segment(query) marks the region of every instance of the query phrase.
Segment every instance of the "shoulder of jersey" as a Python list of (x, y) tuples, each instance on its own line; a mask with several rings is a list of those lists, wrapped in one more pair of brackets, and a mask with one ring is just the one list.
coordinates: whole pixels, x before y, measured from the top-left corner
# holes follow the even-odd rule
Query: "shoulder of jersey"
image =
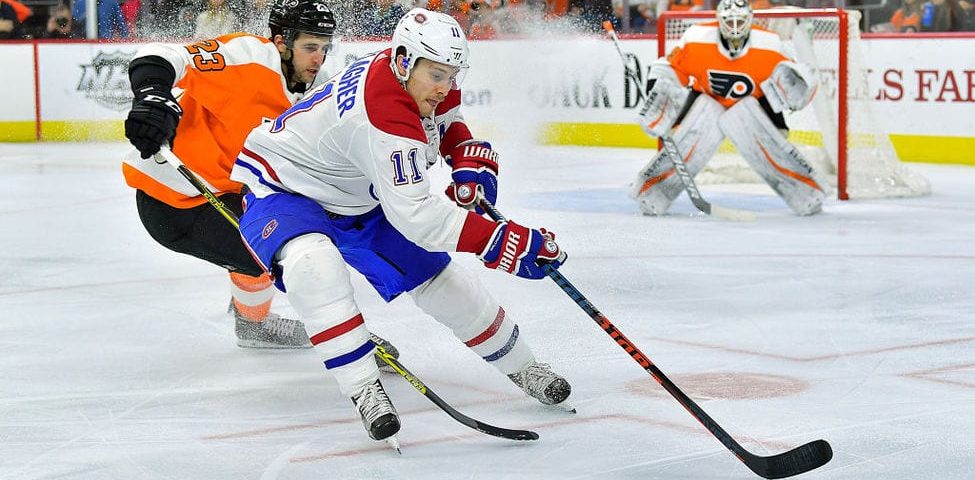
[(716, 21), (714, 22), (706, 22), (695, 24), (688, 28), (682, 35), (681, 39), (685, 44), (690, 43), (717, 43), (718, 39), (718, 26)]
[(451, 110), (460, 106), (461, 102), (461, 93), (459, 89), (452, 89), (447, 95), (445, 99), (436, 107), (435, 115), (438, 116), (445, 114)]
[(750, 35), (749, 42), (751, 43), (750, 47), (765, 50), (770, 50), (778, 52), (782, 51), (782, 42), (781, 38), (777, 33), (758, 27), (753, 27)]
[(371, 125), (380, 130), (391, 135), (412, 139), (427, 144), (427, 139), (421, 123), (419, 109), (414, 100), (401, 85), (391, 71), (389, 49), (376, 55), (369, 67), (365, 83), (365, 90), (364, 97), (366, 114)]
[(265, 37), (247, 33), (238, 32), (219, 36), (214, 39), (222, 45), (221, 52), (226, 58), (229, 64), (259, 63), (275, 70), (280, 69), (280, 55), (273, 43)]
[(271, 43), (270, 39), (258, 35), (242, 32), (236, 32), (234, 33), (225, 34), (217, 37), (215, 39), (222, 43), (228, 43), (235, 39), (247, 39), (251, 41), (255, 41), (261, 43)]
[[(719, 36), (717, 21), (713, 22), (705, 22), (693, 25), (686, 30), (682, 37), (684, 44), (695, 43), (700, 43), (717, 44)], [(753, 27), (749, 36), (750, 48), (777, 51), (782, 51), (780, 35), (763, 28), (755, 26)]]

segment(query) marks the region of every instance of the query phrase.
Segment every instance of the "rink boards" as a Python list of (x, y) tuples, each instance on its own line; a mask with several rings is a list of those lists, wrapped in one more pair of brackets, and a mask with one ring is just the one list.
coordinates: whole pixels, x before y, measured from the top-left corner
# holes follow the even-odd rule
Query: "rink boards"
[[(527, 140), (546, 144), (655, 147), (633, 122), (646, 87), (646, 72), (658, 53), (655, 37), (623, 39), (623, 50), (632, 54), (630, 66), (636, 74), (626, 75), (613, 44), (603, 38), (549, 37), (471, 42), (471, 70), (463, 86), (464, 113), (478, 137), (525, 136)], [(975, 35), (946, 36), (892, 36), (862, 40), (870, 72), (868, 92), (874, 114), (869, 121), (888, 133), (902, 160), (975, 164), (975, 72), (975, 67), (966, 61), (975, 47)], [(126, 67), (141, 43), (23, 42), (0, 45), (0, 58), (7, 66), (5, 86), (0, 101), (0, 141), (71, 140), (110, 140), (123, 138), (122, 121), (131, 103)], [(338, 42), (327, 60), (327, 71), (334, 72), (355, 58), (384, 47), (382, 42)], [(821, 77), (825, 94), (835, 91), (835, 71), (823, 70)], [(792, 128), (804, 128), (801, 114)]]

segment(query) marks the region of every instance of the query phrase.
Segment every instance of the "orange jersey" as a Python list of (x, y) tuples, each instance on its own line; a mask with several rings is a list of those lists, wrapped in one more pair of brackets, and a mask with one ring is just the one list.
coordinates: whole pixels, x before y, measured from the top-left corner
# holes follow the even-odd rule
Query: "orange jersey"
[(746, 49), (735, 58), (731, 58), (721, 44), (717, 22), (709, 22), (692, 26), (685, 31), (678, 45), (666, 58), (684, 85), (692, 84), (695, 90), (710, 95), (727, 108), (731, 106), (740, 99), (750, 95), (759, 98), (764, 95), (759, 85), (770, 77), (775, 66), (782, 61), (790, 60), (782, 51), (782, 42), (777, 34), (754, 26), (750, 33)]
[(919, 12), (915, 11), (908, 13), (902, 8), (897, 10), (896, 10), (890, 20), (895, 32), (906, 32), (910, 31), (919, 32), (921, 29)]
[[(151, 44), (142, 48), (135, 57), (154, 55), (164, 58), (173, 65), (176, 75), (174, 92), (184, 112), (177, 128), (173, 150), (185, 165), (203, 179), (214, 192), (239, 192), (243, 185), (229, 179), (230, 172), (248, 134), (266, 118), (274, 118), (291, 106), (300, 95), (289, 93), (285, 77), (282, 73), (280, 55), (275, 45), (265, 38), (243, 33), (236, 33), (183, 46)], [(128, 185), (144, 191), (152, 197), (178, 208), (191, 208), (207, 201), (170, 165), (158, 165), (152, 159), (142, 160), (136, 151), (124, 160), (123, 173)]]
[(704, 8), (704, 0), (669, 0), (666, 10), (671, 11), (681, 11), (700, 10)]

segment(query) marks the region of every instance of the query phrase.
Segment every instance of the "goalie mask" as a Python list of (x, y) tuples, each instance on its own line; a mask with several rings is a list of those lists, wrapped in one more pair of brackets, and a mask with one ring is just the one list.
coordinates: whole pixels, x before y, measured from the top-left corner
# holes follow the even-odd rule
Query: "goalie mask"
[(721, 0), (717, 7), (716, 12), (722, 44), (726, 47), (732, 58), (738, 56), (745, 48), (751, 28), (753, 19), (753, 12), (749, 0)]
[[(416, 63), (420, 58), (459, 68), (453, 88), (459, 88), (468, 68), (468, 58), (469, 52), (468, 43), (463, 31), (455, 19), (448, 15), (415, 7), (399, 20), (392, 36), (392, 49), (393, 61), (391, 65), (394, 74), (404, 85)], [(405, 75), (400, 74), (395, 63), (396, 55), (405, 55), (400, 64), (406, 71)]]

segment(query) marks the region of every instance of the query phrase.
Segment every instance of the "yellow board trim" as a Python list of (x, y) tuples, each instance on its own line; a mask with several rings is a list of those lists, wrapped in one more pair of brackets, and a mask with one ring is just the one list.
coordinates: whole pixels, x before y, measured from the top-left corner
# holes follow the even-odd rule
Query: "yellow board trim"
[(120, 120), (108, 120), (104, 121), (41, 121), (41, 141), (113, 141), (124, 140), (124, 122)]
[(895, 135), (890, 135), (891, 141), (899, 157), (908, 161), (928, 163), (975, 165), (975, 138), (963, 137), (904, 135)]
[[(570, 145), (611, 147), (656, 148), (656, 141), (645, 135), (640, 127), (634, 124), (584, 123), (565, 122), (548, 122), (542, 126), (539, 142), (546, 145)], [(930, 163), (975, 165), (975, 137), (959, 137), (916, 135), (890, 135), (891, 142), (899, 157), (904, 161)], [(731, 145), (725, 145), (722, 149), (728, 149)]]
[(0, 124), (0, 142), (31, 142), (36, 140), (36, 125), (34, 121), (2, 121)]
[[(549, 122), (542, 126), (539, 141), (546, 145), (572, 145), (606, 147), (655, 148), (657, 143), (644, 134), (638, 125), (632, 124)], [(905, 161), (929, 163), (975, 165), (975, 137), (960, 137), (892, 134), (890, 139), (899, 157)], [(120, 141), (125, 139), (123, 121), (119, 120), (100, 121), (43, 121), (41, 127), (43, 141)], [(0, 121), (0, 142), (30, 142), (35, 140), (35, 123), (31, 121)], [(726, 141), (721, 151), (733, 151)]]

